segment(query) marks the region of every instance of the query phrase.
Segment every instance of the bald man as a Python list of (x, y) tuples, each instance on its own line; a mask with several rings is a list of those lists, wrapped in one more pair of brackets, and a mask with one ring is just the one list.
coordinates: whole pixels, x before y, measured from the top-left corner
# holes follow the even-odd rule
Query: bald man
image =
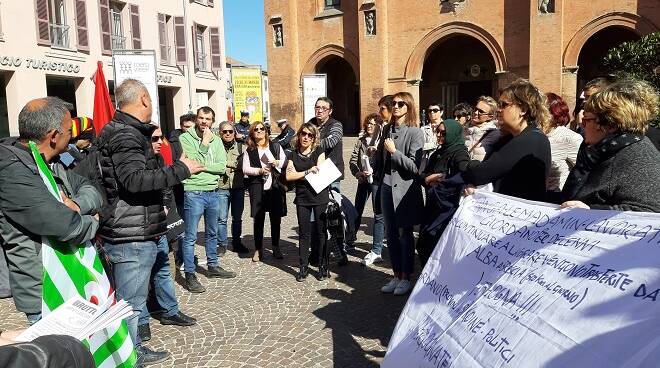
[[(98, 222), (92, 215), (101, 205), (101, 196), (88, 180), (66, 169), (59, 159), (59, 155), (66, 151), (71, 134), (71, 114), (72, 105), (54, 97), (31, 100), (18, 115), (19, 138), (3, 139), (0, 144), (0, 235), (5, 243), (10, 283), (17, 310), (26, 313), (29, 325), (41, 319), (41, 303), (43, 267), (40, 254), (42, 236), (50, 236), (60, 241), (79, 244), (84, 243), (94, 237), (98, 228)], [(31, 141), (35, 143), (39, 152), (48, 164), (62, 194), (63, 202), (59, 202), (49, 191), (41, 178), (34, 159), (27, 145)]]

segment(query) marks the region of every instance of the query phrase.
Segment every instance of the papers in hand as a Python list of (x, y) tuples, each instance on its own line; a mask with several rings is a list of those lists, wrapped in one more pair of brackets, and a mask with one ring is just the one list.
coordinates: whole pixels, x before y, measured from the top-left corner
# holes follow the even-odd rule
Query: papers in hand
[(17, 337), (16, 341), (31, 341), (41, 336), (57, 334), (58, 335), (66, 335), (74, 337), (82, 341), (93, 334), (106, 328), (115, 322), (123, 320), (133, 313), (132, 307), (124, 300), (120, 300), (116, 304), (111, 305), (114, 300), (114, 295), (109, 297), (104, 305), (95, 305), (77, 296), (65, 302), (45, 317), (29, 328)]
[(261, 155), (260, 160), (263, 164), (266, 167), (271, 169), (272, 170), (273, 168), (277, 170), (278, 172), (280, 171), (279, 167), (274, 167), (270, 165), (269, 162), (271, 162), (275, 160), (275, 158), (271, 152), (269, 151), (271, 150), (267, 150)]
[(368, 183), (371, 184), (373, 183), (373, 175), (373, 171), (370, 165), (369, 158), (367, 155), (362, 155), (362, 166), (364, 170), (365, 171), (371, 173), (372, 175), (369, 175), (367, 178)]
[(318, 173), (309, 173), (305, 178), (310, 184), (314, 190), (317, 194), (319, 193), (329, 186), (334, 181), (341, 177), (341, 173), (330, 159), (325, 159), (322, 164), (318, 166), (319, 169)]

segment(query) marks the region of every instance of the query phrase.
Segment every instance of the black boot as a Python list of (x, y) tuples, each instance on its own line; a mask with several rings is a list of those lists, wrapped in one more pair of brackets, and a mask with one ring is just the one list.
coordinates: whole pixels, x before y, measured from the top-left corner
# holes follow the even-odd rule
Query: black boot
[(307, 266), (300, 266), (300, 268), (298, 274), (296, 275), (296, 279), (298, 282), (302, 282), (303, 281), (307, 278), (308, 274), (308, 271)]
[(275, 246), (277, 247), (273, 247), (273, 257), (276, 259), (284, 259), (284, 256), (279, 246)]
[(136, 366), (140, 367), (144, 366), (158, 363), (168, 359), (170, 357), (170, 353), (165, 351), (154, 351), (144, 346), (139, 346), (136, 348), (137, 352), (137, 361)]
[(149, 341), (151, 338), (150, 326), (147, 322), (147, 324), (141, 325), (138, 326), (138, 335), (141, 341), (144, 342)]
[(187, 273), (186, 271), (185, 276), (185, 288), (192, 293), (201, 293), (205, 291), (206, 291), (205, 287), (198, 281), (196, 275), (193, 273)]
[(330, 273), (327, 267), (328, 266), (319, 266), (318, 280), (321, 281), (325, 279), (329, 279), (330, 277)]
[(208, 266), (207, 273), (207, 277), (212, 278), (221, 278), (225, 279), (232, 278), (236, 277), (236, 273), (231, 271), (228, 271), (223, 268), (219, 266)]

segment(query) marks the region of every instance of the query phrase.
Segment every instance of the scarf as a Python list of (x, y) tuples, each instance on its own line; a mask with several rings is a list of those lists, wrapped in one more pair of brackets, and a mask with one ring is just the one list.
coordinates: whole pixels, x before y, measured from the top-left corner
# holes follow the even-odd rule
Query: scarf
[(591, 171), (603, 162), (617, 154), (622, 149), (632, 144), (640, 142), (644, 136), (632, 133), (618, 133), (605, 138), (593, 146), (589, 146), (583, 143), (580, 148), (577, 156), (576, 165), (570, 173), (562, 191), (562, 196), (565, 201), (575, 199), (578, 193), (585, 184)]
[(459, 145), (464, 146), (465, 144), (463, 129), (459, 123), (454, 119), (447, 119), (443, 121), (446, 131), (445, 142), (440, 149), (440, 150), (444, 151), (450, 147)]

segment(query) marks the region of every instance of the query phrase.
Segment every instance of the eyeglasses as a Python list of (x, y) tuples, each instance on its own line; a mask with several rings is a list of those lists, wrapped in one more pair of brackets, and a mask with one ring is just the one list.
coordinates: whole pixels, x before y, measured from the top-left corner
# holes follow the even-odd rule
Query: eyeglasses
[(159, 141), (162, 141), (163, 140), (163, 136), (152, 136), (151, 139), (152, 142), (155, 143)]
[(234, 132), (234, 130), (222, 130), (222, 134), (233, 134)]
[(303, 131), (302, 130), (299, 134), (301, 138), (303, 138), (307, 137), (311, 139), (312, 138), (314, 138), (314, 134), (309, 132)]
[(474, 114), (477, 115), (491, 115), (491, 113), (484, 111), (478, 108), (475, 108)]
[(372, 121), (370, 121), (366, 123), (366, 126), (372, 126), (376, 124)]
[(255, 130), (253, 131), (257, 132), (261, 132), (266, 130), (265, 127), (257, 127), (253, 129)]
[(499, 100), (501, 101), (498, 101), (497, 105), (499, 109), (503, 110), (510, 106), (514, 104), (513, 102), (508, 102), (503, 100)]
[(442, 111), (442, 110), (435, 108), (431, 109), (428, 109), (428, 112), (433, 113), (437, 113), (441, 111)]
[(320, 106), (315, 106), (314, 109), (318, 111), (324, 112), (329, 110), (331, 109), (326, 107)]
[(394, 105), (398, 107), (399, 108), (404, 108), (402, 107), (407, 106), (405, 102), (403, 101), (394, 101)]

